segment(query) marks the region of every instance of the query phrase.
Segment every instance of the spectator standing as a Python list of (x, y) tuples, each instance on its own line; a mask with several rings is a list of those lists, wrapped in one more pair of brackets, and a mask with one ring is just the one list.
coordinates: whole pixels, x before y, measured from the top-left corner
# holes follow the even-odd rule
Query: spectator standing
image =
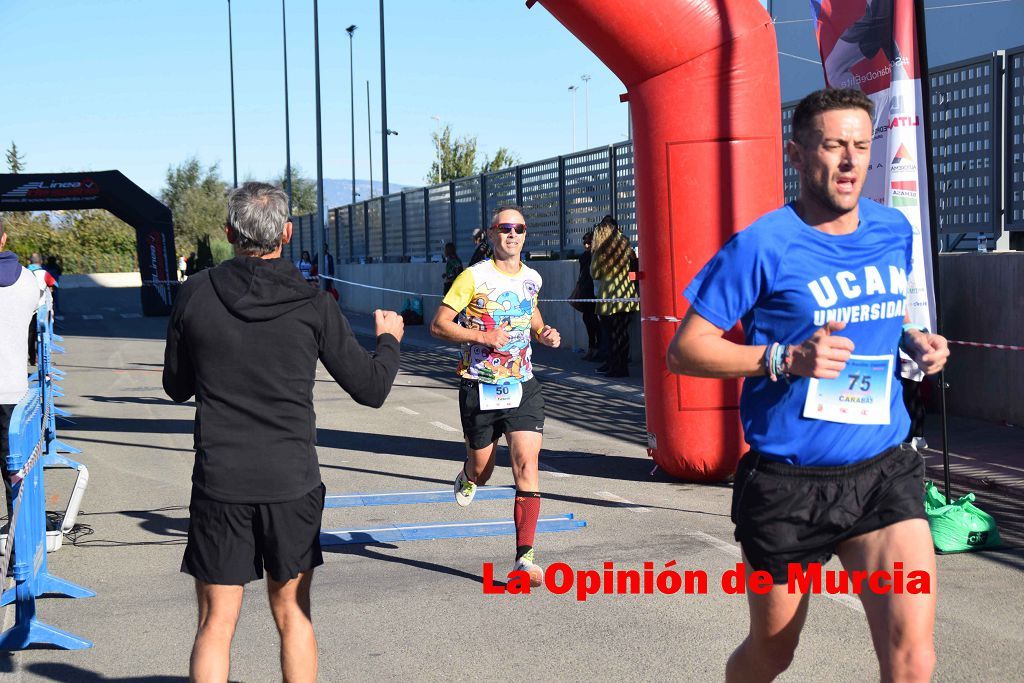
[(44, 292), (35, 276), (21, 265), (16, 254), (6, 250), (7, 236), (0, 222), (0, 471), (3, 475), (8, 523), (11, 519), (12, 503), (10, 474), (7, 470), (6, 458), (9, 452), (8, 438), (10, 421), (15, 407), (28, 390), (26, 358), (29, 354), (29, 346), (35, 347), (36, 337), (34, 333), (27, 340), (24, 331), (34, 318), (39, 301)]
[(46, 272), (50, 274), (54, 281), (54, 285), (51, 291), (53, 299), (54, 312), (58, 306), (58, 300), (60, 288), (60, 281), (63, 271), (59, 257), (52, 255), (48, 255), (46, 261), (44, 268)]
[[(43, 267), (41, 254), (33, 253), (30, 257), (30, 263), (27, 269), (36, 279), (39, 287), (39, 295), (36, 307), (37, 309), (45, 304), (50, 304), (52, 313), (52, 292), (56, 284), (55, 279)], [(34, 312), (28, 326), (28, 363), (34, 367), (37, 363), (37, 316)]]
[(463, 265), (457, 254), (454, 242), (449, 242), (445, 244), (444, 254), (445, 258), (445, 269), (442, 277), (443, 281), (443, 293), (447, 294), (453, 283), (458, 276), (463, 270)]
[[(334, 292), (334, 287), (333, 280), (329, 279), (335, 277), (335, 261), (334, 257), (331, 253), (328, 243), (323, 243), (323, 269), (320, 274), (330, 277), (326, 278), (325, 290), (329, 292)], [(337, 300), (337, 296), (333, 297)]]
[[(593, 231), (589, 231), (583, 235), (582, 242), (584, 250), (579, 259), (579, 276), (570, 299), (595, 299), (594, 281), (591, 274)], [(573, 302), (571, 306), (581, 313), (588, 337), (588, 349), (582, 359), (589, 361), (594, 361), (601, 357), (601, 333), (599, 319), (596, 313), (596, 304), (592, 302)]]
[(176, 403), (196, 398), (195, 457), (188, 538), (181, 569), (195, 578), (198, 607), (198, 627), (190, 665), (190, 680), (228, 680), (230, 649), (246, 583), (262, 578), (265, 568), (270, 605), (281, 638), (281, 668), (285, 681), (314, 681), (317, 673), (317, 647), (311, 619), (310, 589), (314, 568), (323, 563), (319, 537), (324, 494), (315, 447), (314, 382), (318, 359), (340, 386), (362, 405), (381, 407), (398, 371), (403, 322), (394, 312), (375, 311), (376, 351), (371, 354), (362, 348), (335, 302), (325, 293), (311, 288), (280, 252), (292, 235), (285, 192), (268, 184), (249, 182), (230, 194), (225, 232), (237, 255), (214, 268), (195, 274), (181, 287), (169, 320), (163, 375), (164, 390)]
[[(635, 299), (637, 295), (636, 283), (629, 278), (631, 267), (636, 258), (628, 239), (618, 229), (613, 219), (606, 217), (594, 230), (591, 272), (599, 299)], [(640, 309), (637, 301), (602, 301), (597, 303), (596, 310), (609, 344), (609, 356), (607, 362), (596, 370), (609, 377), (627, 377), (630, 352), (629, 326), (632, 314)]]
[(295, 265), (298, 269), (304, 280), (308, 283), (314, 279), (313, 264), (310, 254), (307, 250), (303, 250), (301, 253), (300, 259), (295, 262)]
[(487, 238), (487, 234), (481, 227), (473, 231), (473, 240), (476, 246), (467, 266), (471, 267), (477, 263), (492, 257), (492, 248)]
[(186, 279), (197, 272), (197, 255), (195, 251), (191, 251), (187, 259), (185, 270), (185, 275)]

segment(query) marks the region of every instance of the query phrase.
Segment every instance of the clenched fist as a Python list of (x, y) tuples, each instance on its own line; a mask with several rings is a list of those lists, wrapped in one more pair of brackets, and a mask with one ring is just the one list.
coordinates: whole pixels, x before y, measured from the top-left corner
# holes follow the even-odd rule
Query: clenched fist
[(376, 335), (386, 334), (390, 334), (400, 342), (404, 334), (404, 320), (397, 312), (378, 309), (374, 311), (374, 318), (376, 331)]
[(789, 347), (790, 362), (788, 372), (795, 375), (823, 379), (833, 379), (839, 376), (854, 349), (854, 343), (848, 338), (832, 334), (845, 328), (846, 322), (830, 321), (816, 331), (810, 338), (799, 345)]

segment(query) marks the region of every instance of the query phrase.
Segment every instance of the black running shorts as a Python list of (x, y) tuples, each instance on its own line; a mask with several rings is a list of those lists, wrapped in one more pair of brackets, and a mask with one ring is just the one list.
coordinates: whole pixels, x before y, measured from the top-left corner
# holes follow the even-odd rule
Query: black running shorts
[(740, 543), (748, 563), (753, 569), (768, 571), (776, 584), (787, 582), (788, 563), (799, 563), (805, 570), (810, 563), (826, 563), (842, 541), (909, 519), (925, 518), (923, 503), (924, 464), (920, 455), (907, 445), (899, 445), (869, 459), (849, 466), (833, 467), (801, 467), (768, 460), (752, 450), (741, 459), (735, 477), (731, 516), (736, 526), (735, 537)]
[(522, 384), (523, 397), (518, 408), (503, 410), (480, 410), (478, 382), (470, 380), (461, 380), (459, 392), (459, 403), (462, 426), (470, 447), (474, 449), (482, 449), (494, 442), (503, 434), (518, 431), (525, 431), (543, 433), (544, 421), (544, 399), (539, 381), (534, 377)]
[(280, 503), (250, 504), (229, 503), (213, 500), (193, 487), (187, 545), (180, 570), (206, 583), (225, 585), (242, 585), (262, 578), (264, 569), (276, 581), (285, 581), (323, 564), (319, 535), (326, 488), (321, 484), (299, 499)]

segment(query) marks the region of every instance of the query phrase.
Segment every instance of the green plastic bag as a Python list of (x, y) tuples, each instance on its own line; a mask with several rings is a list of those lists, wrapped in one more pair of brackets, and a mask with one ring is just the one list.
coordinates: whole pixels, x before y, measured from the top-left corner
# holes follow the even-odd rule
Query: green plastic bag
[(946, 498), (930, 480), (925, 487), (924, 504), (934, 544), (937, 550), (943, 553), (952, 553), (994, 548), (999, 547), (1001, 542), (995, 519), (990, 515), (973, 505), (976, 496), (971, 492), (951, 504), (947, 504)]

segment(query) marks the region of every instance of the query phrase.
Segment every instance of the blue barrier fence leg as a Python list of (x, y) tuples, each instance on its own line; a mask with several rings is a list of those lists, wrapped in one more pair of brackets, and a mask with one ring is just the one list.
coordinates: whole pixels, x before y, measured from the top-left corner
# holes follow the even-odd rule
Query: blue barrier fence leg
[[(0, 651), (21, 650), (36, 644), (48, 644), (64, 649), (83, 649), (93, 647), (91, 642), (38, 620), (35, 613), (35, 599), (30, 595), (24, 595), (17, 600), (15, 611), (15, 625), (0, 635)], [(28, 590), (28, 582), (19, 584), (19, 589)]]

